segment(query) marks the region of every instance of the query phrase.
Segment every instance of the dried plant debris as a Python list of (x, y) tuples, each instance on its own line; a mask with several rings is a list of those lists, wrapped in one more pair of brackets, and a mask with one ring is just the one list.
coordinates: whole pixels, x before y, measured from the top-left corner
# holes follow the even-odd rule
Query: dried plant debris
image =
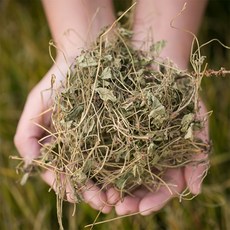
[(164, 45), (164, 41), (153, 44), (148, 52), (133, 49), (131, 42), (131, 32), (121, 28), (115, 31), (115, 36), (109, 40), (100, 38), (97, 43), (89, 49), (83, 51), (74, 61), (63, 85), (56, 92), (56, 96), (52, 110), (52, 141), (48, 144), (43, 145), (40, 158), (36, 160), (36, 164), (50, 168), (55, 171), (58, 179), (64, 174), (68, 183), (75, 192), (77, 202), (82, 200), (81, 191), (89, 180), (93, 181), (98, 187), (105, 190), (112, 186), (119, 191), (122, 197), (126, 194), (131, 194), (140, 185), (152, 190), (156, 189), (163, 183), (162, 176), (167, 169), (182, 167), (192, 162), (196, 164), (201, 162), (195, 160), (195, 155), (207, 152), (208, 144), (194, 136), (194, 131), (202, 128), (205, 117), (198, 119), (196, 115), (198, 108), (198, 91), (202, 74), (193, 74), (179, 69), (172, 63), (166, 60), (162, 60), (157, 56)]

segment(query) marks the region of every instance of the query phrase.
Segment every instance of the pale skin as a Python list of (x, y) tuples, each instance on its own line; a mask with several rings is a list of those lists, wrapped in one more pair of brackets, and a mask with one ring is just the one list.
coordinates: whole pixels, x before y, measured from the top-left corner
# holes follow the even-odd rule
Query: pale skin
[[(111, 0), (69, 0), (68, 3), (64, 0), (43, 0), (43, 4), (47, 17), (53, 39), (57, 45), (58, 49), (55, 63), (37, 85), (33, 88), (28, 97), (15, 134), (15, 144), (19, 152), (27, 164), (39, 155), (40, 146), (37, 141), (45, 135), (44, 130), (33, 124), (35, 122), (48, 128), (50, 123), (50, 112), (46, 113), (41, 116), (37, 116), (48, 109), (52, 102), (50, 99), (50, 91), (46, 90), (50, 88), (51, 82), (51, 76), (54, 74), (56, 79), (53, 86), (57, 87), (64, 78), (66, 72), (74, 57), (78, 55), (81, 50), (88, 47), (95, 39), (104, 27), (110, 25), (114, 22), (115, 17)], [(83, 191), (83, 196), (86, 202), (92, 207), (105, 213), (110, 212), (113, 206), (118, 215), (123, 215), (137, 212), (146, 215), (159, 210), (171, 199), (179, 194), (186, 188), (195, 195), (200, 193), (203, 174), (207, 168), (207, 164), (203, 164), (199, 166), (188, 165), (180, 169), (169, 170), (165, 173), (164, 180), (171, 184), (170, 189), (164, 186), (154, 193), (142, 188), (135, 192), (135, 197), (127, 196), (121, 201), (117, 192), (112, 188), (106, 191), (101, 191), (90, 180), (86, 186), (91, 189)], [(168, 58), (175, 62), (181, 69), (186, 69), (188, 65), (191, 46), (192, 36), (180, 30), (176, 30), (170, 27), (171, 20), (180, 12), (184, 4), (184, 0), (139, 0), (136, 6), (133, 27), (134, 34), (133, 39), (133, 44), (136, 49), (147, 49), (150, 36), (153, 41), (158, 41), (163, 39), (167, 41), (167, 45), (160, 55), (164, 58)], [(175, 20), (175, 27), (182, 28), (188, 30), (196, 34), (200, 24), (206, 3), (206, 0), (189, 0), (187, 6), (187, 8), (182, 15)], [(55, 189), (55, 177), (52, 171), (48, 171), (41, 176), (47, 183)], [(201, 133), (197, 134), (204, 140), (208, 140), (208, 126), (206, 122), (206, 127)], [(200, 103), (200, 110), (198, 115), (202, 116), (206, 112), (203, 103)], [(72, 203), (71, 189), (67, 185), (67, 198)], [(197, 158), (201, 159), (207, 156), (200, 154)], [(41, 92), (43, 92), (43, 96), (41, 99)]]

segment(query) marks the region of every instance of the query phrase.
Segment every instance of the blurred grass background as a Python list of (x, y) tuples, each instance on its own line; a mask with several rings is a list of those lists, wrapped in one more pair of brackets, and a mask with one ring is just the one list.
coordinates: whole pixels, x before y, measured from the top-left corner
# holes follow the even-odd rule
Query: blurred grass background
[[(19, 185), (20, 178), (16, 173), (15, 168), (18, 162), (12, 160), (8, 157), (17, 154), (12, 141), (18, 120), (28, 93), (32, 88), (46, 72), (52, 63), (48, 54), (48, 44), (50, 36), (46, 21), (40, 1), (14, 0), (0, 0), (0, 123), (0, 230), (45, 230), (58, 229), (56, 214), (56, 202), (54, 192), (48, 192), (49, 187), (38, 178), (31, 178), (25, 186)], [(184, 201), (180, 204), (177, 198), (171, 202), (160, 212), (146, 217), (137, 216), (126, 218), (97, 226), (93, 229), (120, 229), (128, 229), (185, 230), (195, 229), (210, 230), (230, 230), (230, 105), (230, 76), (223, 78), (215, 77), (203, 80), (202, 94), (209, 109), (214, 111), (210, 121), (210, 133), (213, 143), (213, 153), (211, 157), (211, 168), (204, 182), (203, 193), (191, 201)], [(217, 38), (225, 44), (230, 45), (230, 0), (209, 0), (206, 14), (199, 35), (199, 41), (203, 43), (213, 38)], [(75, 216), (72, 216), (73, 206), (65, 203), (63, 220), (65, 229), (83, 229), (86, 224), (92, 223), (97, 215), (96, 211), (83, 204), (78, 205)], [(230, 51), (225, 49), (216, 43), (212, 43), (202, 50), (207, 59), (210, 68), (219, 68), (223, 66), (230, 70)], [(103, 220), (115, 217), (114, 212), (108, 216), (102, 214), (98, 220)], [(122, 1), (116, 1), (116, 7), (120, 7)]]

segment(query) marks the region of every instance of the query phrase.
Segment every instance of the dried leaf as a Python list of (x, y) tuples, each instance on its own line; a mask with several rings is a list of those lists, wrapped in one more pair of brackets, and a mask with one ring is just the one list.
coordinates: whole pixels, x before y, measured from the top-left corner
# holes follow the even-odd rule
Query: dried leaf
[(112, 78), (112, 74), (111, 69), (110, 67), (106, 67), (103, 71), (101, 75), (101, 77), (103, 80), (110, 79)]
[(123, 189), (124, 189), (127, 182), (130, 178), (134, 178), (133, 177), (132, 171), (130, 172), (128, 172), (124, 174), (119, 178), (117, 179), (115, 183), (116, 187), (122, 190)]
[(187, 130), (186, 134), (185, 134), (184, 138), (187, 139), (193, 140), (193, 130), (192, 126), (193, 128), (193, 124), (192, 122)]
[(158, 56), (162, 50), (165, 46), (166, 45), (166, 41), (164, 40), (160, 40), (162, 41), (158, 41), (155, 43), (150, 47), (150, 51), (154, 53), (152, 54)]
[(109, 100), (113, 102), (117, 102), (115, 101), (117, 100), (112, 91), (113, 90), (106, 89), (108, 88), (99, 87), (94, 90), (99, 94), (100, 98), (104, 101), (108, 101)]
[(76, 62), (79, 66), (84, 68), (85, 67), (90, 67), (97, 66), (98, 64), (97, 60), (92, 56), (91, 57), (90, 53), (85, 53), (81, 55), (76, 58)]
[(114, 62), (113, 63), (115, 68), (119, 69), (120, 67), (121, 69), (121, 59), (119, 58), (115, 58)]
[(95, 126), (95, 120), (94, 119), (90, 119), (89, 121), (85, 123), (83, 127), (82, 132), (87, 134), (88, 136), (89, 134), (93, 129)]
[(186, 132), (188, 129), (191, 123), (191, 121), (192, 123), (194, 119), (194, 115), (193, 113), (189, 113), (189, 114), (184, 115), (181, 121), (181, 127), (182, 125), (181, 130), (182, 132)]
[(148, 152), (148, 154), (153, 155), (155, 151), (156, 147), (156, 145), (152, 142), (153, 143), (149, 143), (151, 144), (149, 145), (147, 150)]
[(164, 117), (166, 113), (165, 107), (162, 105), (160, 105), (160, 106), (152, 110), (151, 111), (149, 114), (149, 118), (156, 118), (160, 116), (160, 117)]
[(112, 61), (113, 57), (109, 54), (104, 56), (104, 60), (111, 61)]
[(150, 96), (151, 105), (152, 109), (149, 114), (149, 118), (153, 118), (154, 119), (161, 124), (165, 119), (166, 117), (166, 111), (165, 107), (160, 103), (160, 101), (153, 95)]
[(83, 105), (79, 105), (79, 106), (74, 107), (69, 113), (66, 118), (66, 121), (74, 120), (80, 116), (84, 109)]
[(122, 177), (118, 179), (117, 180), (115, 183), (116, 187), (121, 190), (124, 188), (127, 180), (127, 178), (122, 178)]

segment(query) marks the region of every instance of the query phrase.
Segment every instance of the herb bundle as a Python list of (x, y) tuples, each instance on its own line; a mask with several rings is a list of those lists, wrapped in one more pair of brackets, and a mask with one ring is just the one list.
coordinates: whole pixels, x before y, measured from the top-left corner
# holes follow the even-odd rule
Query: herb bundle
[[(153, 44), (148, 52), (133, 49), (131, 42), (132, 32), (122, 28), (117, 28), (114, 37), (110, 39), (106, 39), (102, 36), (90, 49), (82, 51), (70, 68), (70, 72), (63, 83), (62, 87), (56, 90), (52, 116), (52, 139), (50, 143), (43, 145), (41, 152), (41, 156), (36, 162), (44, 167), (51, 167), (56, 173), (58, 179), (63, 174), (75, 193), (76, 202), (82, 200), (81, 192), (87, 182), (91, 180), (102, 189), (112, 186), (119, 191), (122, 197), (126, 194), (131, 194), (139, 186), (144, 186), (148, 189), (154, 190), (164, 183), (162, 177), (167, 169), (182, 167), (190, 163), (197, 164), (201, 163), (194, 160), (196, 155), (207, 151), (208, 144), (201, 141), (194, 135), (194, 131), (202, 128), (206, 116), (198, 119), (196, 115), (199, 109), (198, 102), (198, 93), (202, 76), (200, 72), (191, 73), (178, 69), (172, 62), (160, 59), (159, 54), (161, 49), (164, 45), (163, 41)], [(199, 60), (193, 62), (200, 64)]]

